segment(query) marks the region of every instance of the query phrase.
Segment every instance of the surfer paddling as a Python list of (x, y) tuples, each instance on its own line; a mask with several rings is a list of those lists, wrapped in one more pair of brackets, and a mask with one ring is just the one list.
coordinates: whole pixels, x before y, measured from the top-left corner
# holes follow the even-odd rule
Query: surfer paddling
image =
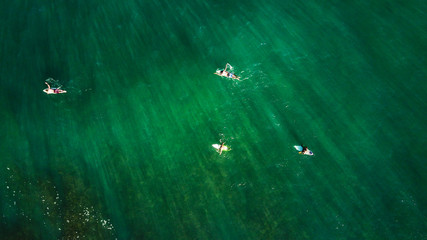
[(312, 151), (307, 148), (306, 146), (302, 145), (300, 146), (294, 146), (299, 152), (299, 154), (312, 156), (313, 155), (314, 155)]
[(295, 145), (294, 147), (299, 153), (300, 154), (305, 155), (309, 155), (311, 156), (315, 154), (309, 149), (306, 146), (302, 145)]
[(42, 90), (47, 94), (57, 94), (66, 93), (66, 91), (61, 89), (60, 88), (62, 87), (55, 88), (51, 88), (49, 84), (46, 81), (45, 83), (48, 87), (49, 88)]
[(220, 144), (213, 144), (212, 147), (214, 147), (217, 151), (219, 154), (220, 155), (221, 155), (223, 151), (227, 151), (232, 150), (228, 148), (225, 144), (225, 143), (220, 140)]
[(307, 151), (309, 151), (307, 147), (302, 145), (302, 151), (298, 152), (301, 154), (305, 154), (309, 152)]
[(227, 71), (227, 69), (229, 66), (231, 70), (232, 68), (232, 66), (228, 63), (227, 63), (224, 70), (222, 70), (218, 69), (214, 74), (215, 74), (219, 76), (225, 77), (233, 79), (240, 80), (240, 77), (231, 72)]
[(220, 155), (221, 155), (223, 150), (224, 146), (225, 143), (220, 141), (221, 143), (221, 144), (218, 150), (219, 154)]

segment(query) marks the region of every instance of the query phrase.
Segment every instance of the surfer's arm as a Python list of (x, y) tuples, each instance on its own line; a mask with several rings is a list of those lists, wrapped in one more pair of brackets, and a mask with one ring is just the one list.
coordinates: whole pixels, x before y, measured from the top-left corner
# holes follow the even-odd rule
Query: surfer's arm
[(46, 82), (45, 83), (48, 87), (48, 89), (50, 89), (50, 85)]

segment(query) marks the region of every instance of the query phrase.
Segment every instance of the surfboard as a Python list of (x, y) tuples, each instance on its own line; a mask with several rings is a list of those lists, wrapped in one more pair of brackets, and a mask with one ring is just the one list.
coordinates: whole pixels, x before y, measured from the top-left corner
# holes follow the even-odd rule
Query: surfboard
[(294, 148), (298, 151), (302, 151), (303, 149), (303, 147), (298, 145), (295, 145)]
[[(212, 144), (212, 145), (215, 149), (220, 150), (218, 149), (222, 146), (219, 144)], [(229, 151), (230, 149), (226, 146), (224, 145), (222, 149), (222, 151)]]
[[(301, 152), (303, 149), (303, 147), (298, 145), (295, 145), (294, 147), (297, 151)], [(304, 155), (314, 155), (314, 154), (311, 150), (307, 149), (308, 151), (305, 152)]]

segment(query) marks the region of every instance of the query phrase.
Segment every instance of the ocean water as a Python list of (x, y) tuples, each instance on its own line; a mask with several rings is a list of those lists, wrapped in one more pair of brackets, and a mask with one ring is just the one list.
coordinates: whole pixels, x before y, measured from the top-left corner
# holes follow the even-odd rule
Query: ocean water
[[(77, 1), (15, 0), (0, 3), (0, 72), (0, 87), (0, 239), (427, 239), (427, 169), (426, 165), (427, 103), (427, 2), (419, 0), (399, 1), (263, 1), (138, 1)], [(212, 74), (230, 62), (241, 81), (225, 79)], [(67, 94), (47, 95), (42, 92), (47, 78), (57, 79), (50, 84), (67, 89)], [(292, 146), (304, 143), (314, 152), (314, 156), (301, 156)], [(232, 150), (219, 155), (211, 145), (223, 140)]]

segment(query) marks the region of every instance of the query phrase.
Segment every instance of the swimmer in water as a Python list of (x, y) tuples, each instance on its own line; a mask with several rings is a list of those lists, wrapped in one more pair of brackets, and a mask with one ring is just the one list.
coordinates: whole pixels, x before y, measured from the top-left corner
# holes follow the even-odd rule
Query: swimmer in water
[(51, 88), (49, 84), (46, 81), (45, 83), (48, 87), (49, 88), (42, 90), (47, 94), (57, 94), (66, 93), (66, 91), (61, 89), (59, 88), (61, 87), (55, 88)]

